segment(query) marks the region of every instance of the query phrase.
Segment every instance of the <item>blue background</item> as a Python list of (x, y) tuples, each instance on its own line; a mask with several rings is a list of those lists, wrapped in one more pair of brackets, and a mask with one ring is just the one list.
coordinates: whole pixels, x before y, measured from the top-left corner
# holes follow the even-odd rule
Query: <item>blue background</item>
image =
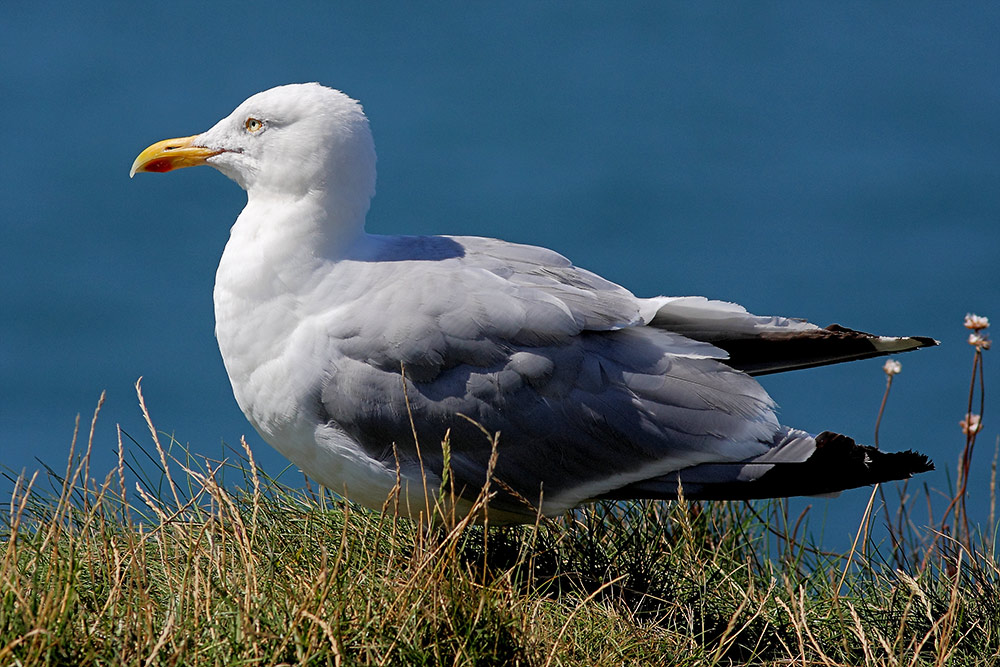
[[(943, 346), (904, 356), (882, 428), (882, 447), (924, 450), (937, 460), (938, 471), (921, 479), (944, 490), (964, 440), (957, 423), (965, 411), (972, 355), (961, 320), (968, 310), (1000, 318), (1000, 66), (1000, 11), (996, 3), (654, 3), (441, 3), (429, 8), (387, 3), (40, 3), (5, 3), (0, 13), (0, 91), (3, 126), (0, 156), (0, 464), (15, 470), (64, 465), (77, 413), (87, 422), (102, 389), (108, 396), (97, 430), (94, 469), (104, 471), (114, 464), (115, 425), (148, 442), (132, 385), (140, 375), (155, 423), (201, 454), (219, 456), (245, 432), (264, 468), (276, 474), (287, 464), (251, 431), (235, 404), (214, 340), (211, 295), (216, 263), (246, 195), (211, 168), (127, 178), (134, 155), (154, 140), (202, 132), (252, 93), (281, 83), (318, 80), (361, 99), (371, 119), (379, 155), (378, 192), (367, 224), (370, 232), (479, 234), (548, 246), (642, 295), (697, 294), (739, 302), (755, 313), (792, 315), (881, 333), (933, 335)], [(765, 378), (786, 423), (814, 431), (832, 428), (869, 442), (885, 380), (879, 360)], [(985, 519), (999, 405), (990, 395), (971, 486), (974, 519)], [(869, 494), (862, 489), (832, 501), (808, 500), (833, 518), (825, 530), (836, 543), (855, 526)]]

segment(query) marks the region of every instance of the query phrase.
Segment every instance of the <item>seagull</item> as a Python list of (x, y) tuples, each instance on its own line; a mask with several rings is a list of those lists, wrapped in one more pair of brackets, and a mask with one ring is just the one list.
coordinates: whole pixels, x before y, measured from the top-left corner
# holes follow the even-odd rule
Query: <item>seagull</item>
[(262, 438), (319, 483), (351, 500), (378, 511), (394, 496), (400, 513), (418, 518), (446, 480), (454, 491), (454, 506), (473, 508), (483, 488), (489, 488), (489, 521), (529, 522), (602, 499), (744, 499), (833, 494), (846, 489), (909, 477), (934, 468), (927, 456), (911, 451), (886, 453), (829, 430), (816, 435), (778, 424), (774, 403), (755, 376), (902, 352), (938, 344), (931, 338), (877, 336), (834, 325), (823, 328), (800, 319), (755, 316), (737, 304), (690, 296), (641, 298), (548, 249), (482, 237), (374, 235), (365, 231), (365, 220), (376, 186), (376, 155), (368, 120), (358, 100), (317, 83), (282, 85), (253, 95), (203, 134), (155, 143), (137, 155), (129, 175), (209, 164), (247, 191), (247, 204), (236, 220), (218, 266), (214, 294), (217, 340), (237, 403)]

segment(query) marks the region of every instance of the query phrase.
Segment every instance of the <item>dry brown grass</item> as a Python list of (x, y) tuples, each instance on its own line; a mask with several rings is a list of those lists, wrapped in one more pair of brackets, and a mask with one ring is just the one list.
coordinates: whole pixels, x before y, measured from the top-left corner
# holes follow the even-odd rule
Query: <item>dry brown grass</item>
[(871, 514), (859, 519), (858, 542), (850, 554), (824, 554), (799, 535), (799, 522), (782, 503), (641, 503), (596, 505), (564, 519), (515, 528), (485, 528), (443, 512), (430, 528), (383, 513), (360, 510), (319, 490), (287, 488), (263, 475), (245, 444), (228, 462), (200, 461), (173, 441), (164, 443), (151, 422), (147, 450), (157, 469), (147, 474), (130, 461), (119, 437), (119, 465), (101, 477), (89, 469), (94, 428), (50, 493), (39, 476), (18, 480), (0, 528), (0, 665), (623, 665), (979, 665), (1000, 663), (1000, 574), (990, 544), (964, 528), (964, 506), (933, 530), (915, 528), (907, 509), (883, 558), (871, 534)]

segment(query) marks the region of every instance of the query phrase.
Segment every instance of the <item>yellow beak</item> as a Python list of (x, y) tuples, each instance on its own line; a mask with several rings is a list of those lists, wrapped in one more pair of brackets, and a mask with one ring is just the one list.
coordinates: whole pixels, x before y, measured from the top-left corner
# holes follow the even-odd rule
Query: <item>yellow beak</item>
[(160, 173), (182, 168), (205, 164), (207, 159), (223, 152), (222, 150), (212, 149), (194, 145), (195, 136), (181, 138), (169, 139), (155, 143), (141, 152), (132, 164), (130, 172), (130, 178), (139, 172), (153, 172)]

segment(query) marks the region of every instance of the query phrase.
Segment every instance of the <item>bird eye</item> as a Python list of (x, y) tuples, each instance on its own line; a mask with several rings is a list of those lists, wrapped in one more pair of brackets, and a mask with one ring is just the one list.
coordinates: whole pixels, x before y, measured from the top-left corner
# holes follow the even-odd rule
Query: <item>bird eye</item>
[(249, 117), (245, 122), (245, 127), (248, 132), (254, 133), (260, 131), (264, 125), (262, 121), (258, 119), (253, 117)]

